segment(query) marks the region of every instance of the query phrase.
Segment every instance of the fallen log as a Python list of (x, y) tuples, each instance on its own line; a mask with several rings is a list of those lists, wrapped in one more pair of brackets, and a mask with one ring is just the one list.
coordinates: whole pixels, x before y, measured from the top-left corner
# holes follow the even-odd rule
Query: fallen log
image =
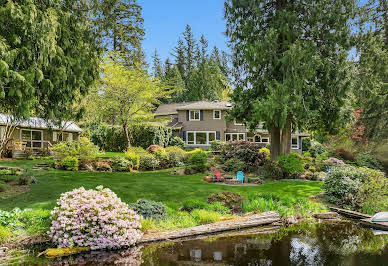
[(351, 218), (358, 219), (367, 219), (373, 217), (370, 215), (361, 213), (354, 211), (343, 209), (336, 207), (328, 207), (332, 210), (338, 213)]
[(240, 219), (224, 221), (215, 223), (209, 224), (193, 227), (158, 233), (146, 234), (140, 240), (138, 244), (168, 240), (208, 234), (227, 231), (235, 230), (252, 227), (263, 225), (267, 225), (275, 222), (280, 221), (280, 217), (277, 211), (270, 211), (272, 212), (267, 212), (250, 216), (247, 216)]
[(361, 218), (360, 223), (364, 226), (370, 227), (375, 229), (380, 230), (388, 231), (388, 222), (372, 222), (371, 218), (366, 218), (368, 219), (362, 219)]
[(72, 247), (68, 248), (51, 248), (44, 251), (38, 254), (37, 257), (44, 255), (47, 257), (51, 258), (58, 257), (68, 256), (84, 252), (92, 250), (89, 248), (91, 247)]

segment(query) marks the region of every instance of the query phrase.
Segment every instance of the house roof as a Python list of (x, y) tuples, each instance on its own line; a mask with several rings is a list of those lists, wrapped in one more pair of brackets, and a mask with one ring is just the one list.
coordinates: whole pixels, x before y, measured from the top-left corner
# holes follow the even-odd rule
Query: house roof
[(191, 110), (195, 109), (204, 110), (227, 110), (231, 108), (232, 106), (233, 105), (229, 102), (225, 101), (211, 101), (213, 102), (207, 101), (197, 101), (199, 102), (194, 102), (184, 105), (180, 106), (175, 109), (180, 110)]
[(181, 103), (163, 104), (159, 105), (156, 111), (155, 112), (156, 115), (168, 115), (177, 114), (177, 109), (178, 107), (186, 105), (191, 103), (193, 102), (183, 102)]
[[(46, 129), (52, 129), (69, 131), (76, 132), (82, 132), (82, 130), (75, 122), (69, 121), (62, 121), (61, 126), (59, 126), (52, 121), (36, 117), (30, 117), (29, 119), (23, 120), (22, 120), (16, 124), (21, 127), (29, 128)], [(4, 114), (0, 114), (0, 125), (5, 125), (10, 123), (14, 120), (12, 115)]]

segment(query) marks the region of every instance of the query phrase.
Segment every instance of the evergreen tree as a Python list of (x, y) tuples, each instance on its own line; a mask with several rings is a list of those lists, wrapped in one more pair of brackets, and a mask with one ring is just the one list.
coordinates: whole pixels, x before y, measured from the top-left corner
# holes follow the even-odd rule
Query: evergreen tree
[(156, 48), (154, 54), (152, 57), (153, 61), (153, 65), (152, 68), (154, 77), (156, 77), (160, 79), (163, 79), (163, 69), (161, 64), (161, 60), (158, 54)]
[(236, 85), (232, 98), (235, 104), (231, 112), (231, 117), (245, 121), (250, 128), (255, 129), (262, 120), (271, 134), (271, 155), (274, 159), (281, 153), (290, 153), (291, 130), (306, 127), (331, 132), (336, 130), (342, 117), (341, 108), (344, 104), (348, 92), (352, 85), (350, 81), (351, 68), (347, 58), (347, 53), (351, 47), (350, 42), (351, 36), (350, 21), (353, 17), (355, 9), (354, 0), (309, 2), (297, 0), (257, 0), (238, 1), (227, 0), (225, 4), (225, 17), (227, 21), (227, 28), (226, 33), (230, 40), (230, 47), (233, 52), (234, 77)]

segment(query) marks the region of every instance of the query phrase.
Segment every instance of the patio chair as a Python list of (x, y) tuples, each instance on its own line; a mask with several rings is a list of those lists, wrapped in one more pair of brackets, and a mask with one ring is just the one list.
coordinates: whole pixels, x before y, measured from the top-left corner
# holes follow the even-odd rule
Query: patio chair
[(223, 180), (225, 179), (223, 174), (222, 176), (219, 170), (214, 170), (213, 181), (214, 182), (218, 182), (225, 181)]
[(236, 179), (240, 181), (241, 181), (242, 185), (244, 181), (244, 173), (242, 171), (238, 171), (237, 174)]

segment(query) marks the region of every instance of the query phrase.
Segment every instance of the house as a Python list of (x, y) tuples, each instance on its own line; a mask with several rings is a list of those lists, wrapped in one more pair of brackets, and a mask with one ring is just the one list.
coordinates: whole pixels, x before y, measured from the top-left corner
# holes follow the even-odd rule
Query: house
[(36, 117), (32, 117), (26, 120), (15, 121), (11, 115), (4, 114), (0, 114), (0, 141), (6, 137), (6, 132), (10, 125), (13, 125), (14, 129), (6, 144), (7, 149), (12, 150), (15, 154), (15, 150), (22, 151), (26, 148), (30, 148), (36, 152), (42, 149), (47, 148), (58, 142), (68, 140), (74, 140), (78, 139), (79, 135), (82, 131), (78, 125), (70, 121), (63, 121), (60, 126), (52, 121)]
[[(269, 132), (263, 128), (262, 124), (253, 132), (249, 131), (245, 125), (239, 121), (228, 121), (226, 118), (227, 111), (232, 108), (232, 103), (224, 101), (197, 101), (195, 102), (177, 103), (160, 105), (155, 112), (155, 117), (169, 120), (168, 124), (174, 131), (176, 135), (181, 137), (186, 143), (188, 147), (208, 147), (213, 140), (231, 141), (240, 140), (244, 140), (265, 145), (270, 144), (270, 139)], [(310, 135), (306, 133), (295, 132), (292, 134), (291, 149), (295, 152), (302, 152), (302, 138)]]

